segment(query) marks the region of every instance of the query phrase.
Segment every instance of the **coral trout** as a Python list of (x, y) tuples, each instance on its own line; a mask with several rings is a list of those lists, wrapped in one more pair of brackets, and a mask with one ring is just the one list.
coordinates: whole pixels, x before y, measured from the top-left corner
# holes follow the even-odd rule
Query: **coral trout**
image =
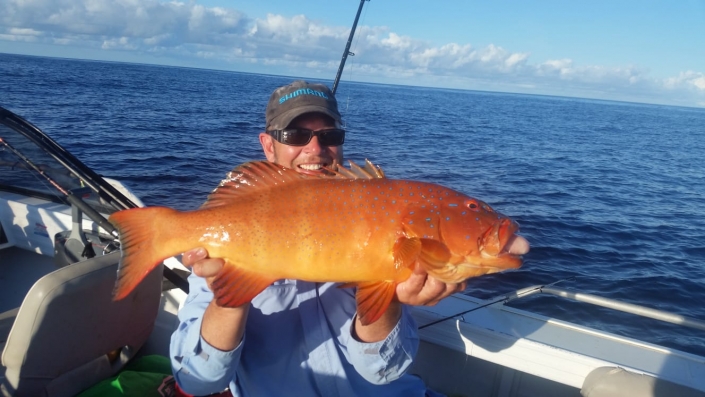
[(329, 176), (309, 176), (270, 162), (249, 162), (234, 169), (211, 194), (199, 210), (183, 212), (163, 207), (131, 209), (115, 213), (109, 218), (120, 232), (122, 255), (114, 297), (122, 300), (155, 267), (165, 259), (200, 246), (205, 247), (211, 257), (225, 259), (226, 265), (211, 285), (218, 305), (232, 307), (247, 303), (277, 279), (297, 279), (314, 282), (342, 282), (344, 287), (355, 286), (359, 318), (364, 325), (374, 322), (384, 313), (394, 296), (397, 284), (409, 278), (417, 264), (433, 277), (448, 283), (457, 283), (471, 277), (519, 267), (522, 261), (520, 255), (529, 249), (525, 239), (514, 234), (518, 231), (517, 223), (497, 212), (484, 202), (439, 185), (415, 181), (387, 179), (379, 168), (369, 163), (363, 168), (351, 163), (351, 169), (340, 167)]

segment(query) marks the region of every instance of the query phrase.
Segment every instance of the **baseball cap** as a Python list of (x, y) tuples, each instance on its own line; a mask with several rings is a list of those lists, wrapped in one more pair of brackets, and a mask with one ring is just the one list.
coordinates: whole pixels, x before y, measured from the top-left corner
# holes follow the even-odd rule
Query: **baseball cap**
[(290, 84), (276, 89), (271, 96), (266, 109), (266, 131), (285, 129), (295, 118), (303, 114), (316, 112), (325, 114), (331, 117), (339, 125), (343, 124), (339, 113), (336, 99), (330, 89), (325, 84), (310, 83), (303, 80), (297, 80)]

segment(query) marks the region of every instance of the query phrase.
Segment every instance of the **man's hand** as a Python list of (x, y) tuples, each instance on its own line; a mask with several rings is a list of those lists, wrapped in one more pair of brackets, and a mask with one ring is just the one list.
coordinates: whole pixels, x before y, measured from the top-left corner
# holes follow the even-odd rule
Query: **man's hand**
[[(464, 281), (457, 284), (448, 284), (438, 280), (428, 275), (417, 263), (411, 276), (405, 281), (397, 285), (396, 294), (396, 299), (400, 302), (405, 304), (418, 306), (422, 305), (427, 306), (433, 306), (443, 299), (454, 293), (463, 292), (468, 284)], [(514, 236), (508, 243), (506, 248), (509, 253), (516, 255), (525, 255), (530, 249), (528, 241), (524, 238), (520, 236)]]
[(430, 276), (417, 264), (411, 276), (403, 282), (397, 285), (396, 292), (396, 299), (401, 303), (417, 306), (432, 306), (436, 304), (441, 300), (455, 293), (464, 291), (466, 287), (466, 282), (462, 282), (457, 284), (449, 284), (438, 280)]
[[(201, 336), (212, 346), (223, 351), (229, 351), (235, 348), (240, 342), (244, 333), (245, 325), (249, 308), (249, 303), (233, 308), (220, 307), (213, 299), (206, 309), (201, 327)], [(197, 248), (186, 252), (182, 256), (182, 262), (186, 267), (190, 267), (195, 275), (205, 278), (208, 288), (212, 290), (212, 282), (222, 269), (225, 264), (224, 259), (214, 258), (209, 258), (207, 251), (203, 248)]]
[(421, 305), (431, 306), (454, 293), (463, 291), (466, 287), (466, 283), (448, 284), (440, 281), (428, 275), (418, 264), (409, 279), (397, 285), (395, 298), (390, 304), (387, 310), (380, 319), (371, 324), (362, 325), (358, 316), (356, 318), (352, 334), (359, 340), (365, 342), (376, 342), (384, 339), (398, 322), (401, 315), (401, 304), (420, 306)]
[(182, 264), (187, 267), (192, 269), (193, 273), (198, 276), (206, 279), (208, 287), (211, 288), (212, 281), (222, 269), (225, 263), (224, 260), (217, 258), (209, 258), (206, 250), (200, 247), (186, 252), (182, 255)]

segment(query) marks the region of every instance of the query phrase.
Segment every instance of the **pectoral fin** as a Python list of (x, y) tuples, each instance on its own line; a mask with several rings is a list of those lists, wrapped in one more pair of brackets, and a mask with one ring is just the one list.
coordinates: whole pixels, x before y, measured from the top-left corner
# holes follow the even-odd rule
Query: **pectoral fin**
[(422, 249), (422, 243), (420, 238), (416, 238), (401, 237), (397, 239), (393, 248), (393, 254), (395, 266), (398, 269), (405, 267), (409, 267), (410, 268), (418, 257)]
[(358, 317), (363, 325), (368, 325), (378, 320), (387, 309), (395, 294), (396, 287), (396, 283), (391, 281), (383, 281), (379, 282), (359, 283), (356, 295)]
[(226, 263), (221, 272), (216, 277), (211, 286), (218, 305), (224, 307), (237, 307), (249, 302), (258, 294), (276, 280), (269, 278), (234, 265)]
[(453, 256), (447, 246), (438, 240), (426, 239), (421, 239), (422, 247), (418, 261), (428, 274), (441, 281), (448, 283), (457, 283), (461, 282), (466, 278), (463, 274), (459, 274), (457, 264), (451, 263)]
[(428, 239), (420, 239), (421, 244), (420, 259), (431, 268), (435, 269), (440, 268), (448, 264), (451, 257), (451, 253), (447, 246), (438, 240)]

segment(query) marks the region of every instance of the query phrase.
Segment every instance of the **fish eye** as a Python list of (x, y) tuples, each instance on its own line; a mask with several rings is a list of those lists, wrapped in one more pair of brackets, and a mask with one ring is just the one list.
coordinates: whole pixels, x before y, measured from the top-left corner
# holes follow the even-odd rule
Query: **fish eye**
[(479, 208), (479, 204), (478, 204), (477, 200), (471, 199), (470, 200), (466, 200), (465, 205), (468, 208), (475, 211)]
[(466, 200), (465, 205), (467, 208), (473, 211), (478, 211), (481, 209), (488, 212), (492, 213), (495, 212), (491, 207), (486, 204), (475, 199), (468, 199), (470, 200)]

